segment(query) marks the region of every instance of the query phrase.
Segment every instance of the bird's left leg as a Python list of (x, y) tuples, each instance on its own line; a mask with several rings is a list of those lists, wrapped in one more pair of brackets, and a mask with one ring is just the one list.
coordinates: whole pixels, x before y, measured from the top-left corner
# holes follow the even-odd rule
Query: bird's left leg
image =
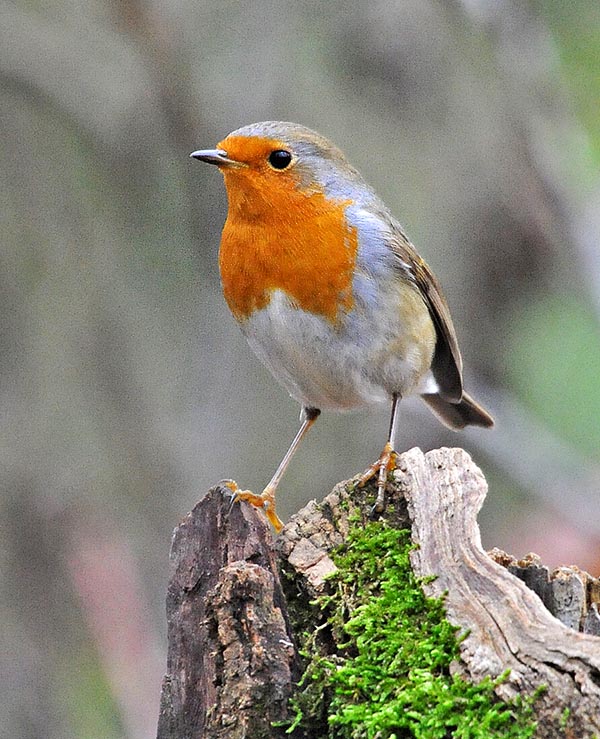
[(385, 505), (385, 492), (387, 484), (388, 475), (396, 467), (397, 455), (394, 449), (394, 443), (397, 427), (398, 406), (401, 398), (399, 394), (392, 394), (392, 409), (389, 430), (387, 440), (378, 460), (369, 467), (361, 476), (358, 483), (361, 487), (377, 475), (378, 483), (378, 491), (376, 500), (372, 510), (372, 514), (377, 514), (383, 512)]
[(280, 481), (302, 440), (320, 414), (320, 409), (303, 407), (302, 411), (303, 421), (300, 428), (270, 481), (261, 494), (256, 494), (247, 490), (240, 490), (236, 483), (232, 481), (227, 483), (234, 495), (234, 501), (245, 501), (256, 507), (263, 508), (270, 522), (277, 533), (284, 527), (275, 510), (275, 493)]

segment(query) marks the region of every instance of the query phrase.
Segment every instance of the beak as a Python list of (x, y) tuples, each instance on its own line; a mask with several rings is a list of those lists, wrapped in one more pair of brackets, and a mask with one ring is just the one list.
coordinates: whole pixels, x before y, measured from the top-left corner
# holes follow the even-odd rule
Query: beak
[(201, 161), (219, 166), (224, 165), (239, 165), (239, 162), (236, 161), (227, 157), (227, 152), (220, 149), (214, 149), (201, 150), (195, 151), (190, 154), (190, 157)]

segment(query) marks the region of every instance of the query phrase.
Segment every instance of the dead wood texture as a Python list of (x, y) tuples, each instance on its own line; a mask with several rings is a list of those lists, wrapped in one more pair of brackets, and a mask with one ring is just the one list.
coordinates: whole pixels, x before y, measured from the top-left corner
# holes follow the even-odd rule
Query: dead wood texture
[(295, 673), (296, 660), (270, 530), (259, 514), (248, 506), (232, 506), (224, 488), (212, 488), (175, 530), (172, 543), (171, 558), (172, 572), (167, 595), (168, 645), (167, 672), (163, 680), (158, 731), (158, 739), (235, 739), (285, 736), (271, 728), (271, 723), (285, 717)]
[[(167, 600), (168, 632), (168, 663), (162, 689), (158, 739), (188, 739), (220, 737), (284, 737), (284, 731), (271, 723), (285, 717), (287, 701), (300, 670), (286, 608), (305, 612), (305, 621), (311, 623), (310, 599), (325, 589), (324, 577), (336, 568), (328, 553), (344, 541), (352, 518), (359, 514), (367, 521), (368, 491), (357, 491), (353, 481), (338, 484), (320, 505), (313, 501), (292, 518), (274, 544), (263, 515), (246, 505), (231, 508), (224, 488), (213, 488), (173, 533), (172, 574)], [(495, 678), (510, 670), (508, 679), (497, 688), (501, 697), (530, 694), (544, 686), (534, 706), (538, 725), (537, 738), (600, 736), (600, 646), (598, 610), (599, 581), (572, 567), (549, 573), (533, 554), (520, 561), (496, 550), (487, 555), (482, 549), (476, 518), (488, 489), (484, 477), (462, 449), (440, 449), (424, 454), (416, 448), (400, 456), (388, 497), (388, 524), (410, 528), (416, 545), (411, 565), (418, 576), (436, 576), (424, 586), (428, 595), (445, 598), (448, 619), (469, 634), (462, 643), (461, 662), (456, 667), (469, 679)], [(277, 571), (277, 558), (286, 575), (287, 607)]]
[[(436, 575), (435, 580), (424, 587), (429, 595), (445, 598), (448, 619), (470, 633), (462, 644), (461, 654), (466, 673), (476, 681), (488, 676), (497, 677), (509, 668), (509, 678), (498, 689), (499, 694), (509, 697), (518, 693), (531, 693), (541, 686), (546, 688), (536, 702), (535, 710), (539, 723), (539, 737), (568, 737), (558, 720), (565, 708), (569, 709), (569, 730), (572, 737), (591, 737), (600, 730), (600, 637), (578, 632), (562, 623), (547, 610), (540, 599), (520, 580), (486, 554), (482, 549), (476, 518), (487, 492), (487, 486), (482, 474), (462, 449), (440, 449), (425, 455), (414, 449), (403, 456), (401, 470), (414, 540), (420, 546), (413, 552), (413, 570), (420, 576)], [(421, 490), (435, 493), (423, 495)]]

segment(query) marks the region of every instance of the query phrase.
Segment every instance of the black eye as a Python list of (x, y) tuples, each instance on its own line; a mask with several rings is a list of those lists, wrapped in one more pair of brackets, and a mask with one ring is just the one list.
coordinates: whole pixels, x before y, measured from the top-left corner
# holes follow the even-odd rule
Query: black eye
[(271, 166), (276, 169), (280, 170), (284, 169), (289, 166), (292, 160), (292, 156), (290, 152), (286, 150), (274, 150), (269, 156), (268, 160)]

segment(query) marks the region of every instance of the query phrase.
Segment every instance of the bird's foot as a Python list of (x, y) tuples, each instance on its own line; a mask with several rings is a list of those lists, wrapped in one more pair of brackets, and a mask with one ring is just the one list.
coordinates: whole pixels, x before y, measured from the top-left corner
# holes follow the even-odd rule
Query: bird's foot
[(267, 485), (262, 494), (256, 494), (248, 490), (241, 490), (235, 481), (230, 480), (224, 484), (233, 494), (233, 503), (243, 501), (249, 503), (255, 507), (263, 509), (269, 521), (277, 534), (283, 529), (283, 523), (276, 514), (275, 507), (275, 491)]
[(395, 469), (397, 462), (397, 454), (393, 449), (390, 442), (387, 442), (378, 460), (367, 468), (362, 474), (359, 479), (358, 484), (361, 487), (365, 485), (376, 476), (378, 481), (378, 491), (376, 500), (371, 512), (371, 518), (385, 511), (385, 493), (389, 474)]

